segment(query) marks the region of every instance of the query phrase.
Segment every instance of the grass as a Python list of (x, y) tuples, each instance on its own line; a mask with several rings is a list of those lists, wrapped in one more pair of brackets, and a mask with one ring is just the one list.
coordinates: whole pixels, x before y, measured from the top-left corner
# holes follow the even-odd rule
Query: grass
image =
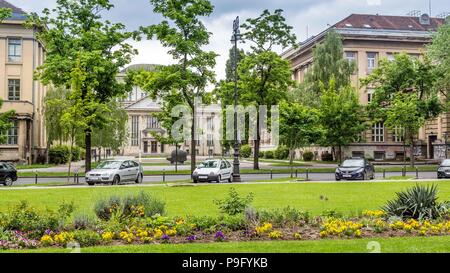
[(410, 180), (415, 179), (415, 176), (393, 176), (386, 178), (386, 180)]
[[(320, 183), (285, 183), (263, 184), (236, 184), (232, 185), (242, 196), (252, 192), (254, 196), (253, 207), (269, 209), (290, 206), (309, 212), (314, 215), (318, 215), (327, 209), (333, 209), (348, 215), (357, 215), (367, 209), (379, 209), (387, 200), (392, 199), (397, 191), (403, 190), (416, 184), (432, 184), (428, 182), (421, 182), (406, 181), (402, 182), (378, 182), (374, 183), (362, 182)], [(22, 200), (26, 200), (33, 206), (43, 209), (48, 208), (57, 209), (62, 202), (74, 202), (78, 212), (91, 214), (96, 200), (113, 194), (121, 195), (143, 191), (164, 199), (169, 216), (184, 215), (219, 215), (219, 210), (212, 202), (217, 199), (223, 199), (231, 186), (225, 183), (194, 186), (186, 186), (180, 185), (175, 187), (157, 186), (136, 186), (132, 187), (126, 186), (111, 187), (107, 186), (90, 188), (68, 188), (20, 190), (14, 189), (1, 191), (0, 210), (5, 210)], [(450, 184), (446, 180), (433, 182), (439, 186), (441, 200), (450, 200)], [(328, 197), (329, 201), (320, 201), (320, 195)]]
[(38, 169), (50, 168), (53, 167), (58, 166), (54, 164), (35, 164), (33, 165), (17, 165), (16, 168), (18, 170)]
[[(373, 249), (369, 247), (369, 242), (376, 242), (380, 244), (380, 253), (450, 253), (450, 236), (443, 236), (441, 237), (427, 237), (380, 238), (362, 239), (336, 240), (329, 239), (314, 241), (275, 241), (253, 242), (214, 243), (204, 244), (162, 244), (115, 246), (104, 246), (84, 248), (80, 249), (82, 253), (250, 253), (248, 252), (257, 253), (370, 253)], [(61, 248), (44, 248), (35, 250), (14, 250), (8, 252), (25, 253), (23, 252), (44, 253), (68, 253), (72, 250)]]

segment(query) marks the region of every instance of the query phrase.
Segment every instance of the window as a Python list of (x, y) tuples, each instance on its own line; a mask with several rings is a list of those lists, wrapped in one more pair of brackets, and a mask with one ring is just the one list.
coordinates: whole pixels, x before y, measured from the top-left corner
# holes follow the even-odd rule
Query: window
[(160, 127), (160, 126), (159, 122), (157, 118), (152, 116), (148, 116), (147, 119), (147, 129), (159, 129)]
[(390, 61), (394, 61), (395, 59), (395, 54), (393, 53), (387, 53), (387, 60)]
[(139, 146), (139, 116), (132, 116), (131, 133), (131, 146)]
[(377, 53), (373, 52), (368, 52), (367, 55), (367, 72), (370, 73), (376, 68), (376, 63)]
[(8, 80), (8, 100), (13, 101), (19, 101), (20, 99), (20, 80), (16, 79), (12, 79)]
[(372, 129), (372, 142), (384, 142), (384, 124), (381, 122), (379, 122), (374, 125)]
[(208, 134), (207, 137), (207, 146), (210, 147), (214, 146), (213, 134), (212, 136), (212, 134)]
[(214, 130), (213, 119), (212, 117), (207, 117), (207, 130), (212, 131)]
[(157, 143), (156, 141), (152, 141), (151, 144), (151, 153), (157, 153)]
[(368, 89), (367, 92), (367, 100), (369, 104), (371, 101), (372, 101), (375, 90), (373, 89)]
[(13, 122), (12, 126), (7, 132), (7, 140), (6, 144), (9, 145), (18, 145), (18, 135), (19, 125), (17, 120)]
[(8, 39), (8, 61), (11, 62), (19, 62), (21, 61), (22, 45), (22, 40), (20, 39), (15, 38), (12, 38)]
[(386, 153), (383, 151), (374, 151), (374, 159), (377, 160), (385, 160), (386, 156)]
[(345, 57), (349, 63), (356, 63), (357, 61), (357, 52), (353, 52), (347, 51), (349, 52), (345, 52)]
[(394, 131), (393, 132), (393, 141), (396, 142), (403, 142), (404, 140), (404, 128), (400, 127), (395, 127)]

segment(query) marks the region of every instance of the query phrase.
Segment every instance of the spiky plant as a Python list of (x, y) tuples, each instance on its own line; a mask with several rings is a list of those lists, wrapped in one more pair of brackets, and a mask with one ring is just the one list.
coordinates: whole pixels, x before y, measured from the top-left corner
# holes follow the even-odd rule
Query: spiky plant
[(387, 204), (381, 209), (389, 216), (397, 216), (406, 219), (412, 218), (421, 220), (424, 219), (434, 219), (445, 216), (445, 214), (449, 212), (449, 202), (444, 202), (442, 203), (438, 202), (438, 190), (437, 185), (426, 186), (418, 185), (417, 185), (402, 192), (398, 192), (395, 199), (387, 202)]

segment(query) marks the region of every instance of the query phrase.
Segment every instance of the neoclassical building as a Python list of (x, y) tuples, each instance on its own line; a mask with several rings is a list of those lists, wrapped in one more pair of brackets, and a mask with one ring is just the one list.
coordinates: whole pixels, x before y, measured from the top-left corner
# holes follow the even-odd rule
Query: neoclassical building
[[(345, 58), (356, 63), (357, 70), (352, 77), (352, 84), (359, 92), (359, 99), (361, 104), (365, 105), (370, 102), (374, 91), (373, 87), (361, 87), (360, 80), (370, 74), (377, 66), (380, 59), (393, 59), (394, 54), (403, 52), (419, 58), (426, 49), (426, 45), (430, 43), (433, 32), (444, 23), (444, 19), (438, 18), (432, 18), (425, 14), (419, 17), (352, 14), (331, 27), (299, 44), (297, 49), (292, 48), (283, 53), (282, 57), (291, 63), (292, 76), (297, 82), (302, 82), (313, 61), (313, 49), (317, 44), (322, 42), (325, 36), (330, 30), (334, 30), (342, 36)], [(344, 157), (361, 157), (372, 158), (376, 160), (384, 160), (401, 159), (405, 156), (403, 147), (401, 129), (393, 130), (388, 130), (383, 123), (377, 123), (362, 135), (360, 142), (353, 143), (344, 149)], [(414, 152), (416, 157), (431, 159), (446, 158), (442, 144), (450, 128), (450, 117), (447, 112), (420, 130), (417, 142), (417, 148)], [(410, 156), (408, 151), (406, 156)]]
[(13, 122), (13, 127), (7, 132), (0, 132), (7, 135), (7, 139), (6, 143), (0, 145), (0, 161), (11, 161), (31, 164), (32, 163), (42, 159), (45, 155), (46, 143), (46, 135), (44, 121), (44, 99), (46, 92), (46, 88), (41, 84), (33, 79), (34, 69), (43, 64), (45, 56), (45, 49), (41, 43), (36, 39), (36, 29), (27, 29), (23, 25), (28, 15), (19, 8), (14, 6), (6, 1), (0, 0), (0, 8), (8, 8), (12, 10), (12, 17), (6, 19), (0, 25), (0, 97), (4, 102), (3, 106), (0, 110), (1, 112), (12, 110), (16, 110), (16, 116)]

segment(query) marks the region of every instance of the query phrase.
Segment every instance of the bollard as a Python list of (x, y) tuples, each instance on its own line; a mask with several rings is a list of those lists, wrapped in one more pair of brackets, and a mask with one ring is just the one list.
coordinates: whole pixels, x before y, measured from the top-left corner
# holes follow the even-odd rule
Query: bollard
[(271, 168), (270, 173), (270, 180), (274, 179), (273, 178), (273, 171)]
[(37, 186), (38, 182), (38, 173), (39, 172), (35, 171), (35, 183)]
[(419, 170), (417, 166), (416, 169), (416, 179), (419, 179)]
[(295, 173), (295, 177), (298, 178), (298, 169), (296, 169)]
[(165, 174), (165, 168), (163, 171), (163, 181), (165, 184), (166, 179)]
[(403, 167), (402, 176), (405, 177), (406, 175), (406, 167)]
[(310, 180), (309, 179), (309, 168), (307, 168), (306, 171), (306, 181)]
[(386, 169), (383, 169), (383, 179), (387, 178), (386, 177)]

